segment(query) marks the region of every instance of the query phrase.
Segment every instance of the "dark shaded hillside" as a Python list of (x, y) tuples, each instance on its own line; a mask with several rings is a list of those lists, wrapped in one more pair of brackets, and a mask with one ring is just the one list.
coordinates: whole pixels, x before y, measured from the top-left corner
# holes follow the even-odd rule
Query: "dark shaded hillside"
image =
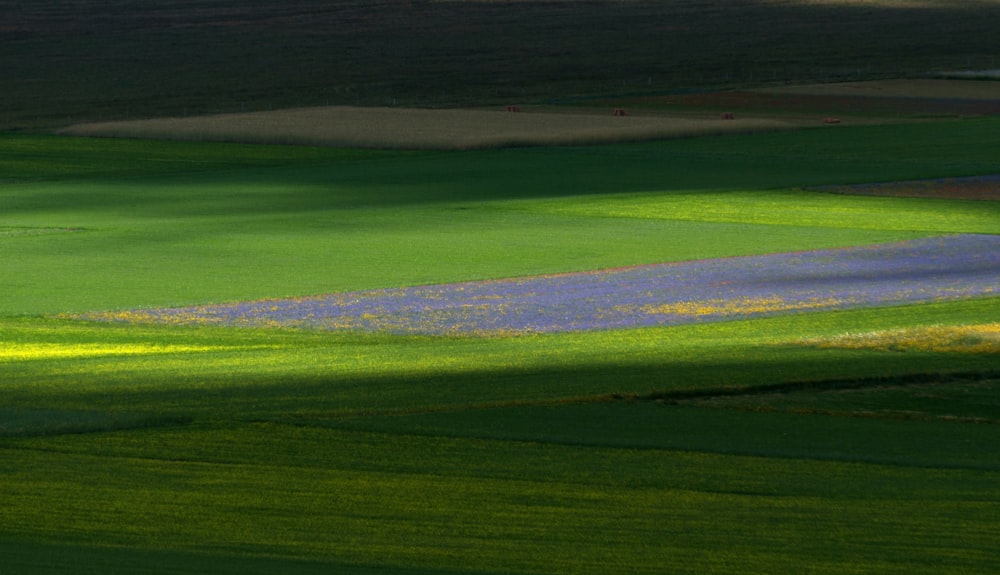
[(999, 48), (995, 40), (1000, 23), (1000, 1), (966, 0), (912, 2), (919, 7), (899, 8), (903, 3), (785, 0), (666, 1), (556, 0), (285, 0), (181, 0), (172, 2), (21, 0), (0, 4), (0, 128), (58, 125), (69, 121), (264, 109), (302, 105), (343, 104), (432, 106), (539, 99), (556, 96), (681, 90), (699, 86), (914, 75), (942, 69), (995, 67)]

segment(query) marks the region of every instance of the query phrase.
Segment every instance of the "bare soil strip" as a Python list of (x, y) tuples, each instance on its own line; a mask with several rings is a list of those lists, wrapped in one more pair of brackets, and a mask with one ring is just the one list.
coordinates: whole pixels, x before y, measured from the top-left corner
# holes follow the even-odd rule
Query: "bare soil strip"
[(583, 113), (513, 112), (495, 110), (374, 108), (333, 106), (223, 115), (81, 124), (62, 129), (60, 133), (79, 136), (193, 140), (378, 148), (421, 149), (466, 149), (539, 145), (574, 145), (623, 142), (745, 132), (770, 131), (794, 128), (792, 124), (777, 120), (747, 118), (734, 120), (679, 118), (651, 115), (633, 115), (615, 116), (610, 108), (606, 114)]

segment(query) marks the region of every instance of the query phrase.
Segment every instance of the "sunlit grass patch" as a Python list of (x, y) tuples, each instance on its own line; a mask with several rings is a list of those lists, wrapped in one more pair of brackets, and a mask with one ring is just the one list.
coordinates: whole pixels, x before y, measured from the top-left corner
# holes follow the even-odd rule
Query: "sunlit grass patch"
[(204, 352), (225, 350), (230, 348), (213, 346), (168, 344), (162, 345), (143, 343), (31, 343), (1, 342), (0, 347), (0, 363), (18, 361), (64, 359), (75, 359), (91, 357), (123, 356)]
[[(569, 215), (641, 219), (737, 223), (780, 226), (793, 222), (797, 225), (813, 227), (817, 229), (842, 228), (950, 233), (957, 232), (996, 234), (999, 209), (994, 203), (959, 199), (966, 196), (956, 195), (947, 204), (936, 198), (945, 197), (939, 190), (936, 197), (891, 197), (887, 194), (860, 195), (854, 192), (862, 186), (829, 186), (815, 190), (721, 191), (667, 194), (655, 191), (605, 196), (593, 195), (586, 198), (523, 200), (518, 205), (534, 211), (545, 211)], [(850, 188), (852, 195), (831, 192)], [(969, 178), (962, 181), (970, 182), (986, 180)]]
[(847, 333), (829, 338), (803, 340), (805, 344), (821, 348), (852, 349), (865, 349), (887, 351), (917, 351), (983, 353), (1000, 353), (1000, 323), (988, 323), (988, 324), (953, 326), (944, 325), (869, 332)]

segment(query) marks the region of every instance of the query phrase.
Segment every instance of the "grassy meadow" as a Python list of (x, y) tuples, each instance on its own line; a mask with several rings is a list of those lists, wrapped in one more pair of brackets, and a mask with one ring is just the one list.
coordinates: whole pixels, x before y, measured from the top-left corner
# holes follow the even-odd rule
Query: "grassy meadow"
[(89, 322), (66, 318), (70, 313), (232, 301), (588, 270), (653, 263), (862, 245), (955, 233), (1000, 234), (1000, 202), (827, 194), (810, 187), (996, 173), (996, 118), (735, 135), (615, 145), (448, 151), (392, 151), (6, 134), (0, 136), (0, 542), (5, 573), (294, 573), (425, 574), (748, 573), (992, 573), (1000, 569), (1000, 361), (995, 335), (1000, 309), (996, 297), (666, 327), (505, 337), (450, 337)]

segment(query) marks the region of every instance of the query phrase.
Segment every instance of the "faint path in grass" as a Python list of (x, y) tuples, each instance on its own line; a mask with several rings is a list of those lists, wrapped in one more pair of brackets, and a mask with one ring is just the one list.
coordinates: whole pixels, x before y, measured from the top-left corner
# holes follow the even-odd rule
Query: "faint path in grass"
[(495, 336), (684, 324), (812, 311), (936, 301), (994, 295), (1000, 286), (1000, 236), (963, 234), (860, 247), (681, 262), (587, 272), (357, 292), (192, 307), (102, 312), (70, 316), (101, 321), (365, 331), (411, 334)]

